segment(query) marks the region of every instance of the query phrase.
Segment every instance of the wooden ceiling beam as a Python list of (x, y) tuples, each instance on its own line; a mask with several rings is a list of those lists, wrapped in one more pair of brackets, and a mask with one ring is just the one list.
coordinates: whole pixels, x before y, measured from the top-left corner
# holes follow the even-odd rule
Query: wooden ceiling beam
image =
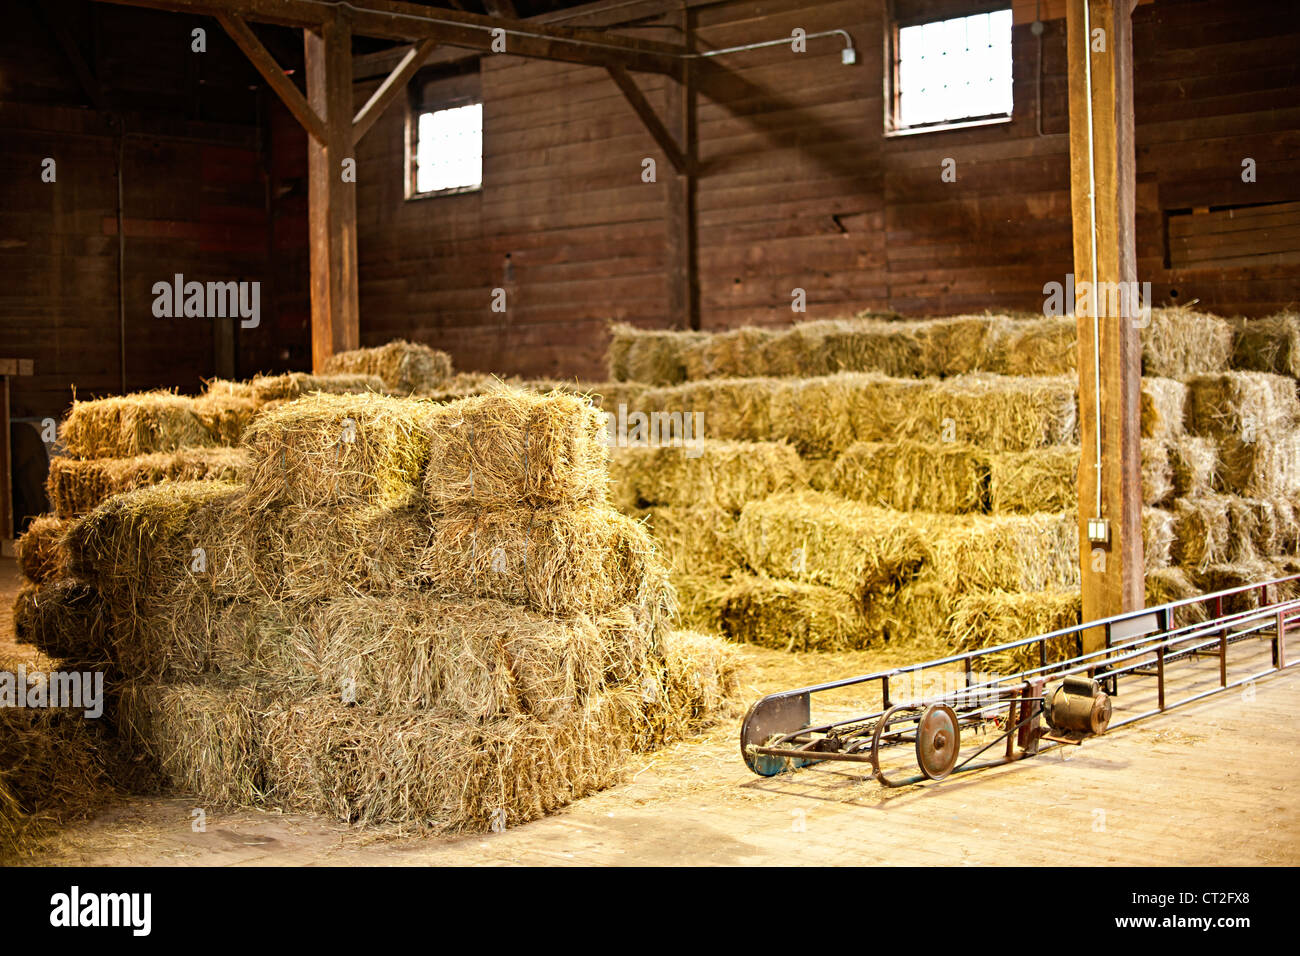
[(317, 30), (336, 13), (347, 18), (353, 34), (411, 42), (429, 38), (447, 46), (602, 67), (616, 65), (628, 70), (677, 75), (685, 48), (679, 44), (547, 24), (416, 5), (395, 0), (361, 0), (335, 5), (309, 0), (95, 0), (161, 10), (214, 16), (231, 15), (244, 20)]

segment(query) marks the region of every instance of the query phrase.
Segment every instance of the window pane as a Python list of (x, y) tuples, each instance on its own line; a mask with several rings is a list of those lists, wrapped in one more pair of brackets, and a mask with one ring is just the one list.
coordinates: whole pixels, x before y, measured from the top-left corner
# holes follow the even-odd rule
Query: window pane
[(897, 127), (902, 128), (942, 123), (977, 117), (1010, 115), (1012, 109), (1011, 10), (1006, 10), (901, 28), (898, 33), (899, 75)]
[(482, 182), (482, 103), (420, 114), (417, 127), (416, 172), (416, 191), (420, 193), (480, 186)]

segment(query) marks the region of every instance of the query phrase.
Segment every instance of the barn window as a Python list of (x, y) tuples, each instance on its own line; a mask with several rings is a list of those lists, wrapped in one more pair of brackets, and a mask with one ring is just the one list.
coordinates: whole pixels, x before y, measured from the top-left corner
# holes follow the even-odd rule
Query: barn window
[(892, 29), (891, 110), (886, 119), (887, 132), (901, 134), (1008, 120), (1012, 112), (1012, 12), (1008, 8), (952, 18), (922, 22), (895, 21)]
[(462, 193), (480, 189), (483, 181), (483, 110), (476, 59), (470, 65), (460, 64), (423, 71), (412, 84), (407, 145), (407, 198), (418, 198)]
[(415, 193), (420, 194), (443, 193), (478, 188), (482, 183), (482, 102), (422, 113), (418, 118), (415, 163)]

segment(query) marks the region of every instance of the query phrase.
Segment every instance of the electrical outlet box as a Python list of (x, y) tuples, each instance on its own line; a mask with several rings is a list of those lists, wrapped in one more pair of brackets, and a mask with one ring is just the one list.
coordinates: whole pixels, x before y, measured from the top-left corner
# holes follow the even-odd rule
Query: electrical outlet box
[(1107, 519), (1101, 518), (1089, 518), (1087, 524), (1087, 529), (1088, 539), (1091, 543), (1104, 544), (1109, 544), (1109, 523)]

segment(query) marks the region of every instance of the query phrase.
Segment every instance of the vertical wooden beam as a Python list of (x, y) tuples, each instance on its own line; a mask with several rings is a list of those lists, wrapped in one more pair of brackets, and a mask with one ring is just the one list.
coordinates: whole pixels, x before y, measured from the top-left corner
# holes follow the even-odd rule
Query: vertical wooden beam
[[(0, 374), (0, 454), (0, 539), (7, 547), (15, 537), (15, 525), (13, 512), (12, 467), (10, 439), (11, 435), (9, 378), (7, 374)], [(5, 549), (6, 556), (11, 553)]]
[(343, 181), (343, 161), (352, 158), (353, 104), (350, 23), (341, 9), (317, 30), (304, 30), (307, 100), (313, 111), (324, 123), (324, 143), (309, 137), (309, 224), (313, 368), (319, 372), (329, 355), (359, 347), (359, 328), (355, 183)]
[[(696, 128), (696, 86), (694, 61), (683, 59), (677, 76), (668, 78), (666, 92), (665, 127), (679, 145), (683, 161), (682, 170), (673, 170), (667, 181), (667, 262), (669, 315), (673, 324), (687, 329), (699, 329), (701, 321), (699, 288), (697, 218), (696, 211), (698, 155)], [(690, 8), (683, 8), (676, 18), (687, 50), (694, 50), (693, 16)]]
[[(1074, 267), (1077, 288), (1092, 292), (1077, 309), (1081, 459), (1078, 483), (1083, 612), (1085, 622), (1144, 606), (1141, 522), (1140, 413), (1141, 357), (1137, 315), (1115, 314), (1114, 301), (1101, 291), (1113, 282), (1130, 291), (1137, 289), (1134, 219), (1135, 170), (1130, 0), (1068, 0), (1067, 25)], [(1089, 518), (1107, 520), (1109, 543), (1089, 541)], [(1084, 635), (1085, 652), (1104, 645), (1104, 634), (1095, 628)]]

